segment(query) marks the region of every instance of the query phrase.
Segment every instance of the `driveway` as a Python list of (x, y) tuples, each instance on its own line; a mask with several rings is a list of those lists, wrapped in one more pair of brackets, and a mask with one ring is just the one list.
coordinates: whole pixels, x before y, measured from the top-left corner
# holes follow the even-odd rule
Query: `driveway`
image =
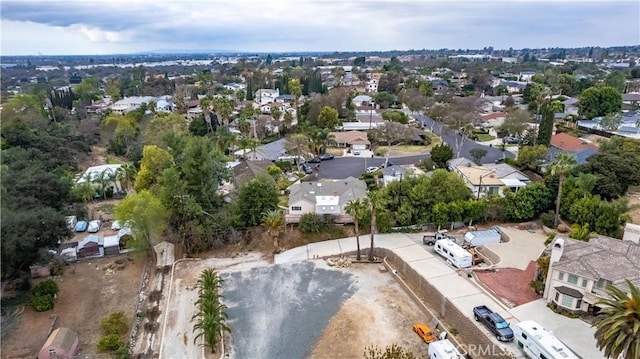
[[(446, 129), (446, 127), (441, 123), (432, 120), (424, 115), (418, 114), (411, 114), (409, 111), (408, 115), (410, 115), (426, 129), (441, 137), (443, 141), (453, 148), (455, 157), (457, 152), (456, 139), (459, 141), (459, 136), (453, 132)], [(503, 151), (499, 148), (492, 147), (480, 144), (474, 141), (467, 139), (462, 144), (460, 150), (460, 156), (463, 157), (472, 158), (469, 151), (475, 148), (487, 150), (487, 154), (482, 159), (482, 163), (493, 163), (506, 157), (509, 158), (515, 158), (514, 154), (508, 151)]]
[(545, 249), (544, 243), (547, 237), (540, 229), (532, 233), (526, 230), (520, 230), (515, 227), (505, 227), (501, 226), (500, 229), (510, 238), (510, 242), (495, 244), (491, 244), (484, 247), (500, 257), (500, 262), (495, 263), (496, 267), (501, 268), (513, 268), (525, 270), (531, 261), (536, 261)]
[(579, 319), (574, 319), (562, 316), (553, 312), (547, 307), (545, 299), (541, 299), (510, 309), (509, 312), (520, 321), (529, 320), (534, 320), (546, 329), (551, 331), (562, 341), (569, 347), (576, 351), (582, 357), (586, 359), (593, 359), (604, 358), (604, 354), (597, 349), (594, 334), (595, 330), (587, 323)]

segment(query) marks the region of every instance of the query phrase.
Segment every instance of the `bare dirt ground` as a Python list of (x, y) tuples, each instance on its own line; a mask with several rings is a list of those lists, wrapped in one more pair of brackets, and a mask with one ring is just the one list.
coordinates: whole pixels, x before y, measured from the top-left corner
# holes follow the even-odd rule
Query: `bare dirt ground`
[(355, 274), (360, 285), (354, 295), (343, 304), (340, 310), (330, 321), (313, 350), (311, 357), (315, 359), (334, 358), (362, 358), (367, 346), (376, 346), (381, 349), (394, 343), (412, 351), (419, 358), (426, 357), (427, 345), (421, 341), (412, 329), (413, 324), (426, 321), (420, 309), (389, 273), (380, 273), (375, 265), (367, 265), (359, 264), (343, 270)]
[[(135, 307), (135, 294), (138, 290), (144, 265), (143, 260), (133, 260), (124, 255), (93, 259), (64, 267), (64, 272), (62, 276), (54, 278), (60, 289), (59, 296), (52, 311), (38, 313), (26, 305), (19, 324), (7, 340), (2, 342), (2, 358), (35, 358), (40, 348), (45, 341), (54, 318), (58, 316), (54, 328), (67, 327), (78, 333), (80, 338), (79, 354), (84, 356), (97, 353), (96, 344), (101, 334), (100, 323), (102, 318), (113, 312), (124, 311), (129, 319), (133, 319)], [(120, 262), (119, 266), (113, 265), (116, 260)], [(121, 270), (116, 268), (125, 265)]]

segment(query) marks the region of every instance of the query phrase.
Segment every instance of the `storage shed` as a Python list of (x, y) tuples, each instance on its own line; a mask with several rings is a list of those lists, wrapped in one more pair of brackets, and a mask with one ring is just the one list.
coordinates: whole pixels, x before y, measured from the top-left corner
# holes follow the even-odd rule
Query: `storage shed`
[(67, 328), (58, 328), (51, 333), (38, 354), (38, 359), (72, 359), (78, 350), (79, 342), (78, 334)]
[(101, 247), (103, 244), (103, 237), (98, 235), (93, 234), (89, 235), (79, 242), (77, 249), (78, 257), (83, 258), (88, 257), (99, 256), (104, 254)]
[(104, 249), (104, 254), (106, 255), (110, 255), (119, 254), (120, 252), (120, 239), (118, 235), (114, 235), (112, 236), (108, 236), (104, 237), (103, 245)]
[(78, 260), (77, 253), (77, 248), (75, 247), (70, 247), (63, 249), (60, 254), (61, 257), (67, 262), (74, 262)]
[(466, 233), (464, 239), (466, 243), (473, 247), (479, 246), (483, 246), (489, 244), (496, 244), (501, 242), (501, 234), (497, 228), (493, 228), (489, 230), (478, 231), (474, 231)]

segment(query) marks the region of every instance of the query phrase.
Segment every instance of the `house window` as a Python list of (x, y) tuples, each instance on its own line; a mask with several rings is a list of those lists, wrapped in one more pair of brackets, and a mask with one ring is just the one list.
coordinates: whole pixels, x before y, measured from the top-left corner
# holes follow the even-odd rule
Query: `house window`
[(302, 209), (302, 207), (300, 206), (292, 206), (291, 209), (293, 211), (301, 211)]
[(577, 285), (578, 281), (578, 277), (577, 275), (569, 274), (568, 277), (568, 282), (572, 284)]
[(586, 288), (588, 283), (589, 282), (585, 279), (582, 280), (582, 285), (580, 285), (584, 288)]
[(573, 298), (569, 296), (565, 295), (563, 295), (561, 305), (568, 308), (571, 308), (573, 303)]
[(599, 289), (606, 289), (607, 286), (612, 283), (612, 282), (602, 278), (600, 278), (596, 283), (596, 287)]
[(555, 302), (557, 303), (559, 299), (559, 294), (557, 291), (555, 294)]
[(565, 280), (564, 279), (564, 274), (563, 272), (559, 272), (558, 276), (558, 280), (561, 281)]
[(50, 355), (56, 355), (56, 350), (54, 349), (49, 349), (48, 352)]
[(577, 300), (576, 309), (580, 309), (581, 308), (582, 300), (580, 299)]

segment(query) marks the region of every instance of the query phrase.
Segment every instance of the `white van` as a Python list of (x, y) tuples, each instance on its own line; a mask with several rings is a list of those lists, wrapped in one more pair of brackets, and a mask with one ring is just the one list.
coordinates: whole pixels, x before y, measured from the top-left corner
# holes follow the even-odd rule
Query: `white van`
[(464, 359), (464, 357), (455, 347), (452, 342), (447, 339), (436, 341), (429, 344), (428, 349), (428, 354), (430, 359)]
[(447, 260), (447, 262), (458, 268), (467, 268), (472, 266), (472, 255), (467, 251), (458, 245), (453, 241), (449, 239), (440, 239), (435, 242), (434, 249), (435, 251)]

